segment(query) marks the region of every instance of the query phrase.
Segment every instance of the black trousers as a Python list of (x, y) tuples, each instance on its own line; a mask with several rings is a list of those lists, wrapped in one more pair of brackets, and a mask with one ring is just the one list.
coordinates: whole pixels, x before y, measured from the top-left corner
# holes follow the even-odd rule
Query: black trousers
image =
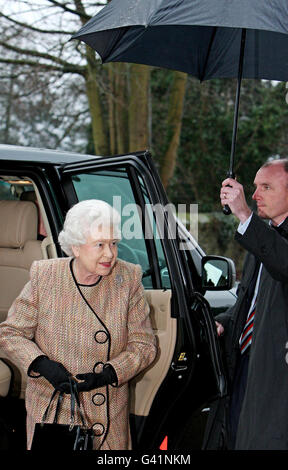
[(228, 444), (228, 448), (232, 450), (235, 446), (238, 424), (244, 396), (246, 388), (247, 378), (249, 359), (249, 353), (245, 352), (242, 356), (239, 352), (239, 357), (237, 363), (236, 372), (234, 380), (232, 386), (232, 390), (230, 402), (229, 413), (229, 421)]

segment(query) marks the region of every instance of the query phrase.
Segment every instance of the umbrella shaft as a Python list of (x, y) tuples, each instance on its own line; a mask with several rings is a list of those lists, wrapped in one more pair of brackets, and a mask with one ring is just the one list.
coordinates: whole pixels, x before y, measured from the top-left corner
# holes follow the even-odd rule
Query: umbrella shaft
[(246, 36), (246, 30), (244, 27), (242, 30), (241, 41), (239, 61), (238, 75), (235, 104), (234, 113), (233, 131), (232, 136), (231, 152), (230, 157), (230, 161), (229, 176), (234, 178), (234, 170), (233, 172), (234, 166), (234, 160), (236, 144), (237, 133), (238, 125), (239, 105), (240, 97), (241, 84), (242, 80), (243, 68), (244, 55)]

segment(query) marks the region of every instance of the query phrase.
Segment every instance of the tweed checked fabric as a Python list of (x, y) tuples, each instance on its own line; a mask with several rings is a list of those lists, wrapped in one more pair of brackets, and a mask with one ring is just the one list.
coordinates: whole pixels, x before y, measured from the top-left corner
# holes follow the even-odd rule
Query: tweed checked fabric
[[(156, 344), (149, 317), (149, 307), (145, 299), (140, 266), (118, 260), (111, 273), (94, 286), (77, 286), (71, 268), (71, 257), (34, 262), (31, 268), (30, 281), (24, 288), (9, 310), (7, 320), (0, 325), (0, 345), (12, 361), (27, 371), (33, 360), (40, 355), (46, 354), (50, 359), (61, 362), (72, 375), (100, 370), (107, 361), (114, 367), (118, 378), (118, 387), (108, 386), (81, 394), (86, 419), (95, 432), (95, 448), (120, 450), (129, 449), (128, 405), (128, 381), (151, 363), (156, 355)], [(31, 446), (35, 423), (40, 421), (54, 389), (44, 377), (34, 378), (28, 376), (26, 393), (27, 423), (27, 449)], [(69, 395), (64, 398), (59, 419), (60, 423), (69, 423)], [(50, 418), (50, 423), (55, 412), (52, 407)]]

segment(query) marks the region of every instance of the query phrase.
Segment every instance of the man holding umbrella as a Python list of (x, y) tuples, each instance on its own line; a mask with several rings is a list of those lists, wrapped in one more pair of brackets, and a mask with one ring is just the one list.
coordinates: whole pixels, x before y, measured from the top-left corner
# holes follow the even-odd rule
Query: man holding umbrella
[[(221, 448), (249, 450), (288, 450), (288, 365), (287, 361), (288, 331), (288, 158), (268, 162), (259, 169), (254, 180), (255, 190), (253, 197), (257, 204), (257, 215), (253, 213), (247, 205), (242, 185), (234, 179), (229, 178), (223, 181), (220, 196), (222, 205), (229, 205), (232, 212), (240, 221), (235, 238), (248, 252), (244, 266), (242, 279), (238, 291), (238, 299), (234, 307), (217, 317), (217, 330), (224, 345), (231, 388), (230, 398), (215, 403), (212, 407), (207, 428), (205, 448)], [(265, 223), (262, 219), (269, 219), (269, 224)]]

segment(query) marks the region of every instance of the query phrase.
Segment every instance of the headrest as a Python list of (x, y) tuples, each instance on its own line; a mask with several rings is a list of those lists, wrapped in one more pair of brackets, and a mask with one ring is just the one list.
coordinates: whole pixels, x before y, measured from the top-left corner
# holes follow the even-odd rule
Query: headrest
[(21, 201), (29, 201), (36, 202), (37, 200), (36, 194), (35, 191), (25, 191), (21, 193), (20, 198)]
[(37, 240), (37, 235), (38, 215), (36, 206), (33, 202), (25, 201), (18, 201), (2, 200), (0, 203), (0, 247), (11, 248), (18, 248), (23, 247), (28, 240)]

